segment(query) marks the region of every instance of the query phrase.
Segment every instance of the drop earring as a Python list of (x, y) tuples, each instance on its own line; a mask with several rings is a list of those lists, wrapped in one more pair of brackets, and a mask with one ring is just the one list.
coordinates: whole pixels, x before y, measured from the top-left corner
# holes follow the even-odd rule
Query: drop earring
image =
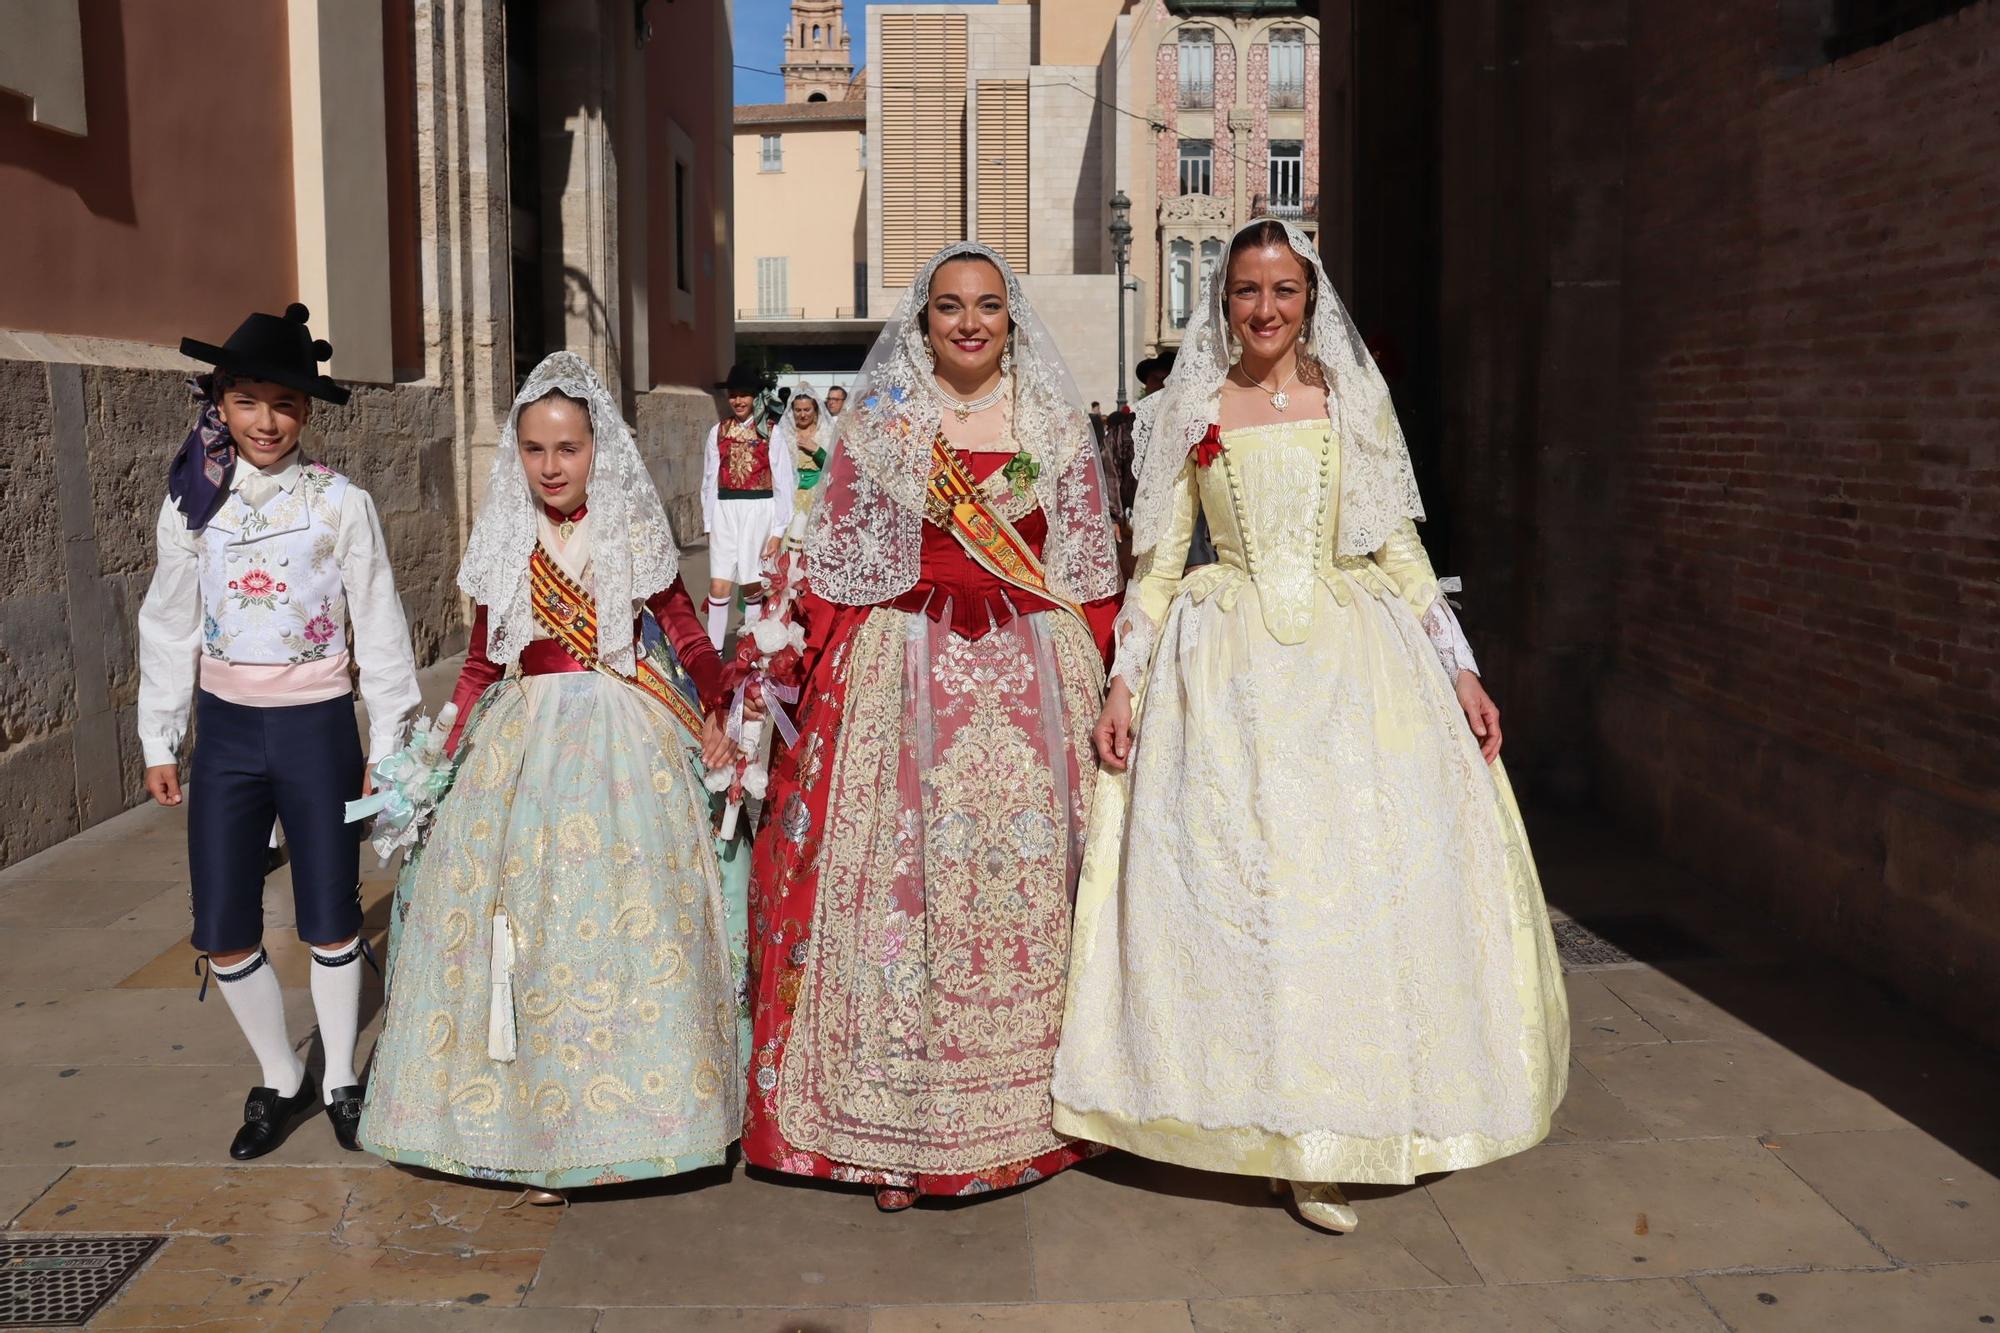
[(1013, 337), (1010, 333), (1000, 361), (1000, 371), (1003, 377), (1011, 374), (1014, 359), (1013, 354)]

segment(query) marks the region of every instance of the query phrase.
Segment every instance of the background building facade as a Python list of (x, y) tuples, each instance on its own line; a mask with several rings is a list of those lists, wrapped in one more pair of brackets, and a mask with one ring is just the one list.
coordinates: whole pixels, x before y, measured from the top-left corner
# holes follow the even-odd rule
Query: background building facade
[(794, 0), (783, 48), (784, 102), (736, 105), (734, 126), (736, 341), (742, 357), (772, 372), (792, 371), (820, 390), (852, 380), (880, 324), (868, 319), (865, 192), (868, 146), (866, 101), (851, 59), (841, 0)]
[(246, 313), (304, 301), (337, 352), (330, 371), (354, 389), (349, 405), (316, 404), (306, 448), (366, 486), (378, 503), (421, 662), (457, 649), (466, 631), (455, 571), (521, 368), (557, 346), (585, 352), (622, 394), (680, 532), (698, 533), (699, 445), (730, 350), (729, 32), (720, 6), (659, 4), (643, 10), (606, 0), (329, 3), (325, 0), (76, 0), (0, 9), (0, 249), (17, 258), (0, 287), (0, 414), (10, 427), (0, 518), (11, 537), (0, 560), (0, 863), (9, 863), (124, 809), (138, 794), (135, 615), (149, 579), (167, 461), (192, 421), (180, 336), (222, 341)]
[(781, 69), (785, 83), (785, 101), (789, 103), (811, 103), (848, 100), (854, 72), (849, 35), (844, 14), (845, 0), (793, 0)]
[(1270, 214), (1299, 222), (1310, 234), (1317, 230), (1321, 193), (1320, 22), (1303, 5), (1268, 0), (1142, 0), (1121, 22), (1118, 39), (1122, 100), (1144, 120), (1125, 122), (1132, 164), (1123, 186), (1134, 203), (1133, 269), (1147, 278), (1152, 295), (1141, 310), (1145, 341), (1153, 349), (1178, 347), (1204, 278), (1219, 261), (1233, 232), (1254, 216)]
[[(1059, 3), (883, 6), (869, 8), (867, 103), (871, 152), (868, 182), (869, 314), (882, 320), (934, 251), (955, 239), (978, 239), (1006, 256), (1059, 343), (1084, 399), (1115, 400), (1119, 295), (1105, 230), (1117, 173), (1112, 38), (1117, 6), (1087, 0)], [(1134, 359), (1138, 330), (1128, 327), (1127, 363)]]

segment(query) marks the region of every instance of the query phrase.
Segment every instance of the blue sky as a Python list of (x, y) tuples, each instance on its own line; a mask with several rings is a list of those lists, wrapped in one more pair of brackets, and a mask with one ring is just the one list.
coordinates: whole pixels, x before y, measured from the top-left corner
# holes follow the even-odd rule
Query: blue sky
[[(736, 0), (734, 18), (735, 99), (736, 105), (783, 101), (783, 83), (779, 75), (752, 72), (741, 67), (775, 71), (782, 61), (784, 33), (790, 9), (790, 0)], [(866, 67), (866, 0), (846, 0), (846, 20), (852, 41), (852, 56), (857, 69)], [(936, 2), (932, 0), (873, 0), (877, 4)], [(992, 3), (992, 0), (960, 0), (965, 3)]]

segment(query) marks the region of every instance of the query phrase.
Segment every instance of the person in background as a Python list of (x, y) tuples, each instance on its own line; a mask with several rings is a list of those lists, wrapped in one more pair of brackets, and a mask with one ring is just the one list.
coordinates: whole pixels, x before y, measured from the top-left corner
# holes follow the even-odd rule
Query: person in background
[(710, 543), (710, 584), (705, 615), (709, 637), (719, 652), (725, 642), (731, 603), (740, 584), (745, 594), (745, 624), (754, 623), (761, 613), (763, 566), (776, 553), (792, 516), (796, 484), (790, 452), (772, 449), (770, 439), (756, 419), (757, 402), (764, 384), (748, 366), (734, 365), (722, 387), (728, 414), (711, 430), (704, 447), (703, 516)]
[(809, 385), (802, 384), (790, 395), (788, 412), (773, 431), (773, 448), (788, 450), (793, 457), (797, 479), (795, 511), (802, 513), (808, 510), (827, 455), (826, 442), (831, 433), (821, 414), (819, 403)]

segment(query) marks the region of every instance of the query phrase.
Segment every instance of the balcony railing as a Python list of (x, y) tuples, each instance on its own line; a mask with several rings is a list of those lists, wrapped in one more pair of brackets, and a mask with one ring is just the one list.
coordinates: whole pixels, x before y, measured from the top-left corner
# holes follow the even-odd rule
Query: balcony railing
[(771, 309), (760, 307), (737, 308), (736, 315), (737, 321), (801, 321), (854, 320), (868, 318), (863, 308), (843, 306), (844, 307), (791, 308)]
[(1295, 219), (1316, 216), (1319, 210), (1318, 194), (1298, 194), (1273, 196), (1263, 193), (1253, 195), (1252, 212), (1254, 216), (1268, 216), (1287, 219)]
[(1296, 109), (1303, 108), (1305, 103), (1305, 91), (1302, 83), (1274, 83), (1269, 90), (1269, 107), (1276, 109)]
[(1182, 80), (1179, 85), (1178, 104), (1182, 109), (1206, 109), (1214, 107), (1214, 85), (1212, 79), (1206, 80)]

